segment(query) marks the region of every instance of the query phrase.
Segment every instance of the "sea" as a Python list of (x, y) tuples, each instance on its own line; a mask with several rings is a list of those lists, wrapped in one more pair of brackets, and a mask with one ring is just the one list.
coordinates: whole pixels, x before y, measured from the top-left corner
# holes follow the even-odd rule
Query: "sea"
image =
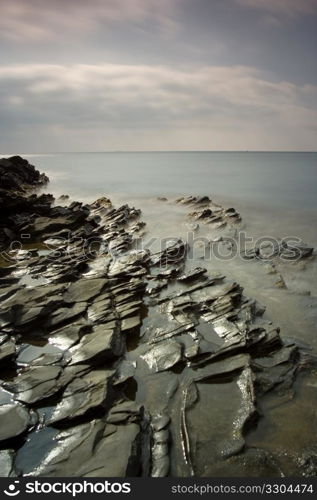
[(213, 200), (222, 204), (232, 205), (245, 217), (256, 232), (270, 234), (274, 236), (296, 235), (317, 246), (317, 153), (313, 152), (137, 152), (96, 152), (90, 153), (24, 154), (26, 158), (38, 168), (48, 174), (51, 181), (47, 189), (56, 194), (68, 194), (75, 199), (91, 201), (101, 196), (108, 196), (116, 202), (154, 199), (159, 196), (166, 196), (168, 199), (184, 195), (209, 195)]

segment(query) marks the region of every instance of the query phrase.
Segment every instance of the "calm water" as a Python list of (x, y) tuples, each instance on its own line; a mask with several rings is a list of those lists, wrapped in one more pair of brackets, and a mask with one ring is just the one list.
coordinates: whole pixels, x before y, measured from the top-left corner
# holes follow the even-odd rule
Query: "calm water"
[(231, 153), (225, 152), (119, 153), (89, 153), (38, 155), (26, 155), (31, 163), (50, 176), (51, 182), (48, 189), (58, 194), (66, 193), (75, 198), (90, 201), (101, 195), (108, 195), (115, 201), (130, 200), (134, 202), (140, 198), (154, 198), (158, 196), (172, 197), (184, 194), (207, 194), (217, 201), (235, 206), (249, 222), (255, 232), (268, 232), (276, 236), (282, 236), (295, 233), (312, 244), (317, 244), (315, 226), (317, 219), (317, 153), (251, 153), (243, 152)]

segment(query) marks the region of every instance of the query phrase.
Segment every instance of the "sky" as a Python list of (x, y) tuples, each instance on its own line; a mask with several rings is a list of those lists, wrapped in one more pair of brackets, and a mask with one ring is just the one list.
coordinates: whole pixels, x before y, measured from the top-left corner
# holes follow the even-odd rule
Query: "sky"
[(317, 134), (317, 0), (0, 0), (0, 153), (27, 152), (31, 153), (79, 151), (208, 150), (266, 150), (315, 151)]

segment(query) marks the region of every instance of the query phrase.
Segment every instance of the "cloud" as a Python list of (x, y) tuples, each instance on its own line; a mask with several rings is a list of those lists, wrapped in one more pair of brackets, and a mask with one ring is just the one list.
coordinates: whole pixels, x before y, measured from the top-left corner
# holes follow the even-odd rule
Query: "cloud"
[(237, 3), (243, 6), (257, 9), (270, 12), (271, 13), (284, 15), (292, 17), (303, 14), (312, 14), (317, 12), (317, 0), (233, 0)]
[(99, 26), (105, 27), (114, 23), (145, 23), (150, 18), (165, 31), (173, 31), (177, 25), (173, 18), (174, 6), (178, 4), (180, 0), (126, 0), (52, 0), (44, 2), (37, 0), (0, 0), (0, 37), (13, 41), (36, 42), (42, 40), (63, 39), (67, 36), (78, 35), (83, 36), (92, 32)]
[(53, 65), (29, 64), (0, 66), (0, 106), (2, 110), (1, 149), (7, 149), (7, 143), (14, 144), (17, 149), (22, 148), (17, 141), (25, 141), (34, 151), (39, 136), (48, 151), (58, 148), (69, 149), (71, 137), (72, 149), (98, 149), (103, 140), (103, 150), (113, 145), (124, 148), (129, 141), (135, 149), (147, 149), (151, 132), (151, 147), (161, 149), (160, 137), (165, 136), (170, 130), (170, 142), (165, 142), (172, 149), (179, 149), (182, 142), (186, 143), (188, 149), (213, 149), (215, 141), (226, 150), (244, 143), (246, 149), (251, 149), (256, 135), (259, 146), (261, 142), (286, 148), (313, 149), (317, 124), (317, 112), (314, 106), (317, 90), (313, 85), (298, 86), (285, 81), (271, 82), (261, 76), (260, 72), (253, 68), (241, 66), (232, 67), (210, 66), (174, 68), (167, 66), (102, 64), (98, 65)]

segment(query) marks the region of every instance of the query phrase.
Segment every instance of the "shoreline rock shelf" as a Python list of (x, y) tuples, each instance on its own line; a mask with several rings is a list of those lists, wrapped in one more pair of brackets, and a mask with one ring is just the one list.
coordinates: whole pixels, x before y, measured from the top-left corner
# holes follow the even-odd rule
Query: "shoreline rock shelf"
[[(65, 207), (54, 206), (52, 195), (30, 194), (30, 190), (49, 181), (25, 160), (15, 157), (0, 161), (0, 203), (5, 209), (0, 218), (1, 242), (5, 265), (0, 268), (0, 429), (0, 476), (98, 476), (113, 477), (134, 476), (277, 475), (288, 475), (278, 454), (248, 447), (246, 436), (260, 418), (262, 397), (277, 390), (279, 397), (292, 397), (294, 382), (303, 357), (308, 357), (294, 342), (284, 344), (277, 329), (263, 316), (264, 308), (255, 301), (244, 296), (242, 287), (220, 274), (210, 275), (204, 267), (188, 268), (187, 244), (177, 238), (168, 242), (165, 249), (155, 254), (137, 248), (137, 240), (145, 229), (139, 210), (125, 205), (115, 209), (108, 198), (101, 198), (89, 206), (74, 202)], [(234, 209), (211, 208), (209, 197), (191, 197), (178, 200), (180, 205), (195, 207), (190, 218), (217, 229), (239, 224), (241, 219)], [(10, 242), (26, 233), (35, 248), (10, 249)], [(37, 455), (30, 464), (26, 457), (31, 442), (37, 442)]]

